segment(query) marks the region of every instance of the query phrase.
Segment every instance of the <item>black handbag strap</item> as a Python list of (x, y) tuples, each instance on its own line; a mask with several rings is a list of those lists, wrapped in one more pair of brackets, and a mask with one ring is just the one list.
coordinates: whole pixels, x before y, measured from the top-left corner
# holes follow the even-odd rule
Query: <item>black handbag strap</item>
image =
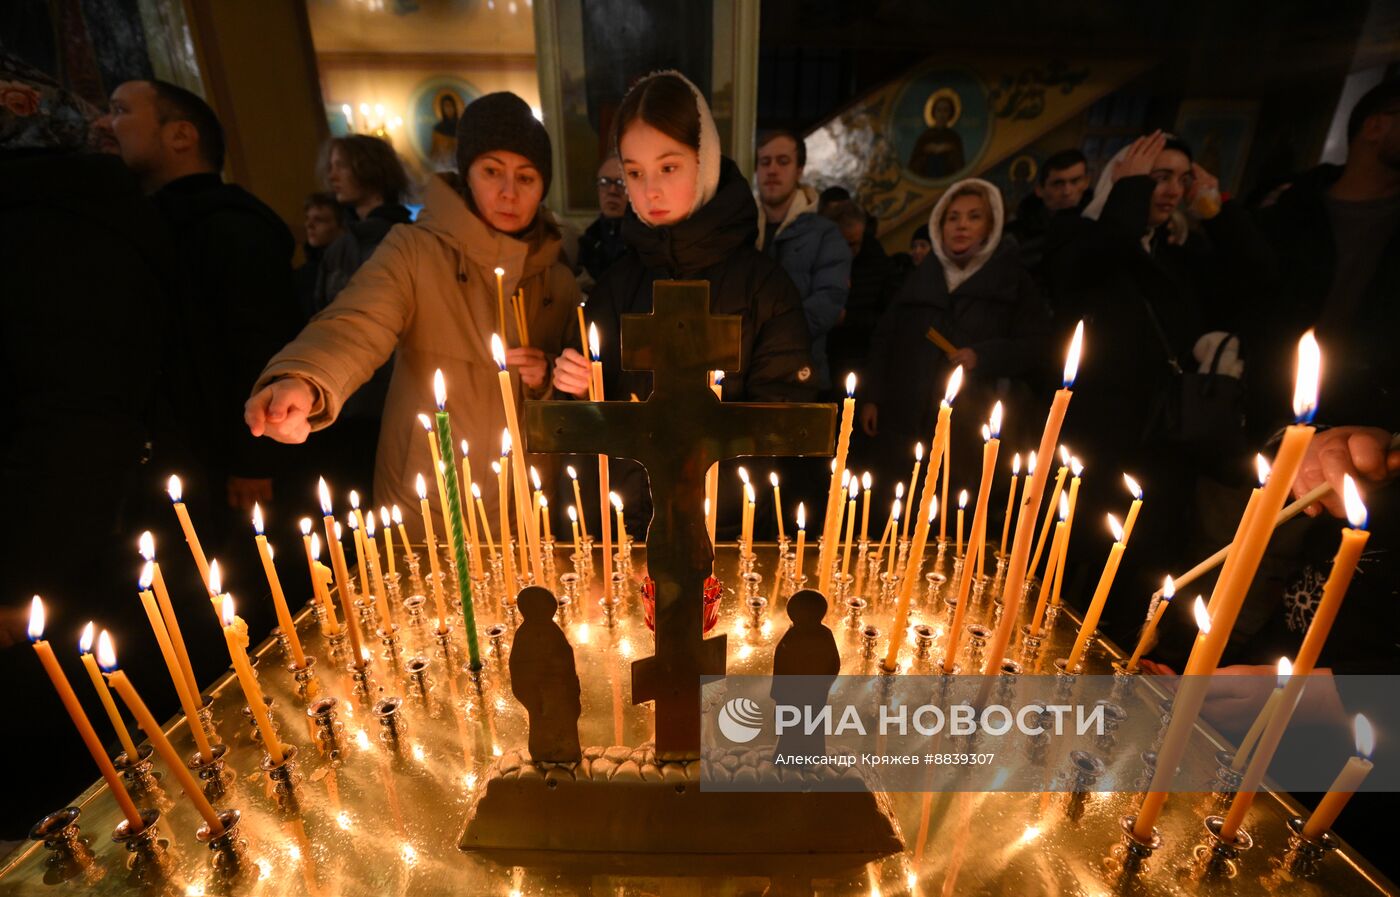
[(1166, 355), (1168, 365), (1174, 374), (1179, 375), (1183, 373), (1177, 357), (1149, 299), (1144, 296), (1140, 296), (1145, 311), (1155, 333)]

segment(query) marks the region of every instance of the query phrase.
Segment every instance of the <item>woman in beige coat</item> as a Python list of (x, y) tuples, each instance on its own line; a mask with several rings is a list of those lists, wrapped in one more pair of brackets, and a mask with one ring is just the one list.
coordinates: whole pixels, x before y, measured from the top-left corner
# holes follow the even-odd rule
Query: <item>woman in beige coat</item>
[[(336, 299), (267, 364), (246, 406), (245, 418), (253, 434), (293, 443), (304, 441), (310, 431), (332, 425), (347, 398), (393, 355), (394, 361), (375, 464), (374, 505), (400, 504), (413, 531), (421, 533), (414, 478), (433, 479), (427, 438), (416, 416), (435, 411), (432, 381), (435, 368), (443, 370), (454, 437), (470, 443), (473, 481), (480, 484), (492, 523), (496, 522), (497, 488), (489, 466), (499, 455), (505, 416), (489, 337), (499, 331), (505, 340), (516, 400), (543, 397), (549, 390), (550, 366), (580, 298), (576, 282), (559, 257), (560, 232), (539, 209), (550, 182), (551, 150), (548, 136), (522, 99), (505, 92), (479, 98), (461, 115), (458, 134), (458, 175), (439, 174), (427, 185), (424, 208), (415, 224), (395, 226)], [(523, 289), (530, 346), (523, 346), (508, 299), (516, 289)], [(505, 321), (499, 321), (495, 268), (504, 268)], [(437, 494), (430, 486), (428, 499), (437, 510)]]

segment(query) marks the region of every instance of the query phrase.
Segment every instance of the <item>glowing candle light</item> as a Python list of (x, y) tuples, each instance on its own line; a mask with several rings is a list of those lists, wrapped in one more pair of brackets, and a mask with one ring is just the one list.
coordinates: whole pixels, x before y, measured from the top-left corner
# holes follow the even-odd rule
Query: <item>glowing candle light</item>
[(390, 514), (388, 507), (380, 506), (379, 513), (380, 527), (383, 535), (385, 558), (388, 574), (391, 579), (397, 575), (393, 544), (393, 531)]
[[(434, 375), (434, 390), (437, 409), (435, 420), (439, 443), (444, 455), (444, 471), (450, 539), (454, 557), (469, 657), (468, 665), (471, 670), (479, 670), (481, 666), (480, 653), (471, 583), (471, 569), (466, 548), (465, 525), (461, 505), (461, 493), (457, 478), (449, 416), (446, 410), (446, 387), (442, 372), (439, 368)], [(538, 580), (543, 581), (542, 569), (536, 556), (536, 574)], [(513, 401), (508, 403), (508, 420), (513, 419), (514, 407)], [(509, 386), (508, 373), (503, 381)], [(503, 352), (499, 362), (503, 364)]]
[(843, 578), (848, 575), (850, 558), (853, 539), (857, 502), (860, 490), (860, 479), (852, 475), (849, 482), (848, 493), (848, 506), (845, 516), (845, 535), (841, 569), (841, 574)]
[(425, 477), (420, 473), (415, 477), (415, 487), (420, 499), (420, 509), (424, 521), (426, 550), (430, 565), (430, 576), (435, 607), (438, 614), (438, 626), (436, 631), (440, 634), (446, 631), (447, 623), (447, 613), (435, 535), (428, 502)]
[(320, 563), (321, 543), (319, 534), (309, 532), (310, 519), (306, 518), (307, 528), (304, 529), (309, 571), (316, 600), (320, 603), (323, 610), (323, 618), (322, 633), (328, 637), (340, 636), (341, 628), (338, 622), (335, 607), (329, 592), (328, 585), (333, 575), (328, 567)]
[[(104, 630), (98, 638), (98, 663), (107, 675), (108, 681), (129, 709), (155, 750), (169, 767), (170, 771), (204, 820), (211, 833), (216, 836), (225, 830), (217, 812), (205, 797), (201, 788), (123, 671), (118, 668), (114, 648), (108, 633)], [(132, 803), (129, 808), (123, 804), (123, 810), (133, 831), (143, 827), (139, 815)], [(113, 770), (112, 777), (107, 780), (114, 795), (126, 794)]]
[[(609, 603), (613, 601), (612, 564), (612, 528), (608, 513), (610, 488), (609, 456), (601, 453), (598, 457), (599, 473), (599, 492), (600, 528), (602, 540), (603, 579), (604, 601)], [(601, 402), (606, 401), (599, 340), (596, 325), (589, 325), (589, 341), (592, 360), (590, 364), (590, 374), (592, 385), (592, 394), (595, 401)], [(714, 503), (711, 502), (709, 529), (712, 544), (714, 536), (714, 523), (713, 519)], [(709, 474), (712, 478), (715, 474), (713, 467)]]
[(135, 762), (139, 755), (127, 727), (114, 702), (106, 682), (103, 678), (92, 652), (95, 640), (95, 623), (90, 621), (83, 629), (79, 644), (80, 658), (104, 709), (107, 714), (123, 750), (130, 761)]
[(386, 632), (392, 623), (391, 605), (389, 604), (380, 564), (378, 545), (376, 538), (376, 518), (372, 509), (366, 520), (364, 539), (367, 553), (371, 579), (375, 589), (375, 595), (380, 619)]
[(368, 595), (371, 587), (367, 573), (364, 539), (356, 517), (353, 512), (347, 515), (347, 524), (352, 533), (356, 553), (359, 585), (361, 594)]
[(223, 633), (235, 673), (255, 722), (265, 750), (274, 765), (281, 765), (284, 760), (284, 748), (271, 724), (261, 690), (255, 677), (247, 656), (248, 639), (246, 623), (235, 614), (235, 604), (230, 595), (222, 603)]
[(1354, 732), (1357, 755), (1349, 759), (1345, 766), (1305, 824), (1302, 833), (1304, 839), (1315, 840), (1331, 829), (1336, 819), (1372, 769), (1370, 758), (1374, 749), (1374, 734), (1371, 726), (1365, 715), (1357, 714), (1354, 721)]
[(1071, 672), (1077, 671), (1081, 664), (1089, 639), (1096, 629), (1120, 564), (1125, 545), (1125, 531), (1115, 516), (1109, 513), (1107, 517), (1108, 525), (1114, 537), (1114, 541), (1097, 587), (1081, 624), (1079, 632), (1066, 664), (1066, 669)]
[(806, 538), (806, 516), (804, 503), (799, 502), (796, 514), (796, 523), (798, 531), (795, 560), (795, 577), (800, 587), (803, 579), (803, 563)]
[[(973, 560), (980, 560), (985, 551), (988, 503), (999, 451), (999, 437), (1003, 416), (1003, 406), (999, 400), (993, 407), (988, 423), (983, 426), (984, 449), (982, 470), (972, 524), (970, 551), (976, 556), (965, 558), (958, 587), (958, 599), (949, 631), (949, 647), (944, 656), (944, 672), (951, 674), (962, 627), (962, 621), (970, 601), (971, 585), (975, 575)], [(968, 492), (963, 491), (959, 498), (960, 502), (957, 532), (960, 549), (963, 527), (962, 518)]]
[(1003, 524), (1003, 528), (998, 555), (1005, 556), (1009, 532), (1015, 509), (1015, 499), (1021, 464), (1021, 453), (1016, 453), (1013, 457), (1012, 474)]
[(1058, 575), (1063, 561), (1064, 551), (1064, 538), (1068, 515), (1068, 497), (1062, 494), (1059, 500), (1059, 517), (1052, 539), (1050, 556), (1046, 575), (1043, 579), (1028, 631), (1034, 637), (1042, 637), (1042, 623), (1052, 589), (1052, 582)]
[[(1046, 544), (1054, 511), (1057, 505), (1059, 497), (1064, 487), (1071, 463), (1071, 456), (1067, 448), (1061, 444), (1059, 449), (1061, 464), (1057, 471), (1055, 483), (1035, 547), (1028, 569), (1028, 575), (1034, 576), (1039, 564), (1042, 551)], [(1071, 514), (1073, 510), (1073, 502), (1071, 502)]]
[(1277, 661), (1276, 687), (1270, 695), (1236, 750), (1231, 766), (1236, 772), (1243, 772), (1247, 761), (1256, 743), (1276, 710), (1292, 671), (1291, 663), (1285, 656)]
[(503, 278), (505, 274), (505, 269), (501, 267), (495, 267), (494, 272), (496, 278), (498, 305), (497, 332), (506, 332), (505, 304), (503, 286)]
[(391, 518), (395, 527), (398, 531), (406, 553), (412, 554), (411, 542), (408, 537), (404, 523), (404, 519), (401, 510), (396, 503), (391, 508)]
[[(147, 561), (139, 581), (139, 596), (185, 715), (197, 748), (205, 759), (212, 756), (211, 746), (199, 718), (200, 696), (198, 691), (189, 689), (184, 678), (167, 631), (150, 588), (153, 577), (152, 563)], [(210, 570), (210, 586), (215, 587), (220, 584), (218, 565), (215, 561)]]
[(579, 519), (577, 509), (575, 505), (570, 505), (567, 510), (571, 525), (573, 540), (573, 552), (576, 556), (580, 554), (579, 537)]
[(1130, 474), (1124, 473), (1123, 478), (1125, 485), (1133, 499), (1123, 525), (1124, 534), (1123, 539), (1125, 545), (1130, 537), (1142, 504), (1143, 492), (1137, 481)]
[(350, 638), (352, 653), (351, 665), (362, 670), (365, 664), (362, 638), (353, 606), (353, 600), (349, 586), (349, 577), (336, 523), (333, 516), (333, 508), (327, 483), (322, 477), (318, 482), (318, 491), (322, 509), (327, 548), (330, 553), (337, 587), (336, 591), (345, 623), (344, 627)]
[(469, 552), (473, 568), (478, 578), (484, 578), (486, 572), (480, 552), (480, 539), (473, 507), (472, 492), (473, 483), (471, 469), (468, 440), (462, 439), (460, 445), (462, 454), (461, 467), (462, 479), (460, 500), (466, 503), (461, 515), (465, 520)]
[(778, 474), (775, 472), (770, 472), (769, 479), (773, 489), (775, 513), (779, 540), (782, 541), (786, 539), (780, 490), (780, 483)]
[(1052, 592), (1051, 606), (1060, 607), (1061, 591), (1067, 556), (1076, 515), (1078, 491), (1082, 480), (1083, 465), (1077, 457), (1072, 456), (1068, 461), (1072, 475), (1068, 492), (1068, 515), (1065, 520), (1065, 531), (1061, 548), (1061, 553), (1054, 572), (1054, 584)]
[(583, 513), (584, 506), (582, 502), (577, 470), (571, 465), (566, 467), (566, 471), (570, 479), (575, 500), (575, 504), (581, 536), (586, 539), (588, 535), (585, 516)]
[(1136, 671), (1143, 655), (1154, 643), (1156, 630), (1171, 601), (1177, 591), (1172, 576), (1166, 576), (1159, 595), (1154, 598), (1149, 610), (1147, 619), (1137, 644), (1126, 666), (1128, 672)]
[[(717, 513), (718, 464), (712, 464), (706, 471), (706, 504), (705, 509), (708, 532), (712, 547), (715, 543), (716, 537)], [(710, 388), (717, 401), (723, 401), (723, 391), (724, 371), (716, 370), (710, 373)]]
[(294, 665), (300, 669), (304, 669), (306, 665), (306, 658), (296, 631), (295, 624), (287, 604), (274, 563), (270, 547), (264, 533), (264, 522), (259, 503), (255, 502), (252, 518), (255, 535), (255, 542), (272, 595), (279, 627), (286, 637)]
[(448, 504), (439, 437), (433, 425), (433, 420), (428, 414), (418, 413), (418, 419), (427, 436), (437, 492), (439, 499), (439, 507), (441, 524), (445, 535), (449, 532)]
[[(912, 504), (917, 493), (918, 477), (924, 454), (924, 446), (921, 441), (916, 443), (915, 450), (915, 460), (906, 492), (909, 498), (909, 502)], [(907, 540), (909, 535), (909, 522), (906, 518), (901, 538)]]
[(819, 590), (825, 594), (830, 594), (830, 581), (838, 547), (840, 518), (843, 509), (841, 500), (843, 489), (840, 476), (845, 472), (854, 418), (856, 376), (853, 372), (848, 374), (845, 383), (847, 396), (843, 402), (835, 459), (835, 465), (829, 485), (825, 521), (822, 532), (823, 539), (819, 560)]
[(624, 511), (622, 499), (616, 492), (609, 492), (609, 500), (616, 514), (616, 523), (618, 536), (617, 540), (619, 552), (626, 541), (626, 533), (624, 519)]
[[(896, 518), (896, 507), (901, 504), (905, 493), (904, 483), (896, 483), (895, 498), (891, 505), (891, 511), (876, 551), (876, 559), (882, 558), (886, 542), (893, 537), (894, 543), (897, 543), (899, 530)], [(891, 543), (891, 558), (896, 554), (897, 545)]]
[[(902, 514), (902, 499), (896, 498), (892, 505), (891, 514), (891, 521), (895, 528), (895, 532), (898, 532), (898, 528)], [(898, 551), (898, 546), (892, 542), (890, 546), (890, 551), (886, 573), (889, 577), (894, 575), (897, 561)]]
[(138, 542), (139, 553), (150, 566), (151, 584), (159, 611), (186, 686), (191, 695), (199, 695), (199, 690), (172, 601), (163, 578), (160, 566), (156, 559), (154, 538), (148, 530), (140, 535)]
[(507, 497), (509, 493), (508, 479), (509, 471), (507, 459), (508, 445), (503, 445), (504, 450), (500, 462), (492, 462), (492, 469), (498, 480), (498, 514), (501, 533), (500, 554), (502, 558), (506, 589), (506, 602), (513, 605), (518, 591), (509, 525)]
[(965, 509), (969, 498), (968, 492), (964, 489), (959, 492), (958, 497), (958, 508), (956, 530), (955, 553), (955, 557), (963, 557), (963, 534)]
[(738, 472), (742, 485), (741, 493), (743, 497), (741, 512), (741, 529), (740, 544), (741, 552), (748, 553), (752, 552), (752, 533), (753, 515), (751, 511), (751, 504), (750, 497), (753, 491), (748, 473), (745, 467), (739, 465)]
[(168, 492), (175, 512), (201, 577), (207, 588), (209, 580), (209, 567), (197, 535), (182, 497), (182, 483), (178, 475), (172, 475), (168, 481)]

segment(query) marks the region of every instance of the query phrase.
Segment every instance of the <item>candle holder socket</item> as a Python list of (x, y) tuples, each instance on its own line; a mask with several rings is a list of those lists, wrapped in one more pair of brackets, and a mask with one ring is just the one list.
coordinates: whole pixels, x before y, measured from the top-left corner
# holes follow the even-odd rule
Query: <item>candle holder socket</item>
[(43, 842), (45, 849), (54, 853), (53, 861), (61, 862), (79, 859), (84, 852), (90, 860), (91, 854), (81, 839), (81, 831), (78, 821), (81, 814), (81, 809), (73, 805), (46, 815), (30, 829), (28, 836), (30, 840)]
[(753, 595), (746, 599), (745, 605), (748, 613), (749, 622), (751, 627), (756, 628), (761, 627), (768, 604), (768, 599), (761, 595)]
[(932, 648), (935, 640), (935, 634), (932, 626), (922, 623), (914, 626), (915, 652), (914, 656), (917, 660), (926, 661), (931, 657)]
[(878, 641), (881, 635), (881, 631), (873, 625), (865, 625), (861, 632), (862, 657), (867, 660), (871, 660), (875, 658), (877, 654)]
[(373, 707), (373, 714), (381, 726), (380, 739), (386, 742), (396, 744), (406, 730), (406, 725), (402, 717), (401, 709), (403, 700), (396, 696), (382, 698)]
[(372, 670), (366, 662), (363, 666), (350, 665), (349, 670), (352, 681), (352, 693), (358, 696), (367, 696), (373, 691)]
[(382, 656), (392, 664), (397, 663), (400, 651), (400, 626), (396, 623), (391, 623), (386, 627), (379, 628), (376, 633), (384, 649)]
[(1050, 603), (1046, 608), (1044, 618), (1044, 629), (1047, 634), (1054, 629), (1057, 620), (1061, 612), (1061, 605), (1054, 603)]
[(981, 668), (986, 646), (994, 633), (990, 627), (979, 623), (972, 623), (965, 626), (968, 634), (968, 666), (972, 669)]
[(1105, 771), (1106, 767), (1101, 759), (1088, 751), (1080, 750), (1074, 750), (1069, 753), (1070, 768), (1073, 785), (1073, 791), (1078, 792), (1090, 791)]
[(1216, 765), (1214, 781), (1216, 801), (1224, 802), (1230, 800), (1238, 790), (1243, 781), (1243, 773), (1233, 768), (1235, 753), (1228, 750), (1220, 750), (1215, 753)]
[(1145, 871), (1147, 862), (1156, 850), (1162, 846), (1163, 840), (1159, 829), (1154, 826), (1148, 839), (1144, 841), (1135, 834), (1137, 814), (1130, 814), (1120, 818), (1120, 827), (1123, 833), (1123, 842), (1113, 850), (1113, 856), (1124, 874), (1131, 876), (1139, 875)]
[(433, 636), (439, 653), (450, 666), (453, 655), (453, 645), (452, 640), (453, 630), (450, 624), (443, 622), (438, 629), (434, 629)]
[(1324, 857), (1340, 847), (1340, 842), (1329, 830), (1314, 838), (1304, 837), (1305, 819), (1295, 816), (1288, 819), (1287, 824), (1290, 832), (1287, 851), (1283, 859), (1284, 867), (1293, 875), (1306, 878), (1315, 875)]
[(154, 776), (153, 748), (148, 744), (137, 745), (137, 758), (133, 761), (124, 750), (113, 759), (113, 766), (122, 773), (124, 782), (133, 793), (149, 793), (156, 787), (157, 782)]
[(851, 593), (854, 583), (854, 575), (847, 573), (835, 573), (832, 578), (833, 582), (833, 600), (838, 603), (842, 603)]
[(934, 607), (943, 595), (948, 580), (947, 575), (935, 570), (924, 574), (925, 586), (925, 599), (929, 606)]
[(420, 654), (407, 660), (404, 666), (407, 676), (409, 692), (424, 697), (431, 690), (433, 682), (428, 674), (429, 668), (429, 660)]
[(599, 602), (604, 614), (604, 623), (607, 628), (614, 628), (617, 622), (616, 615), (620, 602), (615, 597), (610, 600), (606, 598), (600, 599)]
[(144, 808), (139, 811), (143, 826), (136, 830), (132, 830), (128, 819), (122, 819), (116, 826), (112, 837), (113, 841), (123, 846), (130, 855), (126, 867), (139, 875), (156, 870), (164, 863), (164, 844), (160, 841), (157, 826), (161, 813), (155, 808)]
[(308, 707), (306, 712), (314, 727), (314, 738), (319, 749), (333, 759), (339, 756), (341, 749), (341, 737), (345, 727), (337, 718), (338, 699), (331, 695), (317, 700)]
[(853, 629), (858, 629), (862, 627), (863, 621), (863, 615), (868, 606), (868, 602), (863, 597), (853, 597), (846, 600), (846, 621), (848, 626)]
[(1228, 840), (1223, 836), (1224, 816), (1212, 815), (1203, 820), (1207, 835), (1207, 843), (1196, 848), (1195, 855), (1201, 866), (1201, 872), (1210, 877), (1222, 877), (1233, 878), (1238, 872), (1238, 866), (1236, 862), (1241, 854), (1253, 846), (1252, 838), (1244, 828), (1239, 828), (1233, 840)]
[(612, 585), (612, 593), (615, 601), (620, 601), (628, 597), (630, 588), (630, 581), (626, 575), (620, 571), (615, 571), (612, 575), (611, 579)]
[(403, 599), (402, 604), (408, 616), (408, 624), (410, 628), (416, 629), (422, 626), (424, 621), (423, 611), (427, 601), (426, 595), (418, 594), (413, 594)]
[(343, 627), (340, 631), (333, 635), (326, 636), (330, 655), (333, 660), (345, 660), (348, 656), (347, 635)]
[(196, 838), (202, 843), (207, 844), (213, 855), (212, 862), (216, 871), (225, 874), (235, 874), (242, 866), (246, 844), (239, 831), (241, 812), (235, 809), (223, 810), (218, 815), (220, 827), (217, 831), (205, 822), (196, 830)]
[[(212, 744), (216, 744), (222, 741), (215, 724), (214, 713), (214, 699), (212, 695), (204, 697), (197, 711), (197, 715), (206, 735)], [(250, 664), (253, 668), (256, 678), (256, 658), (250, 658)]]
[(281, 763), (274, 763), (270, 754), (264, 754), (260, 765), (262, 770), (266, 773), (275, 791), (286, 793), (293, 790), (298, 778), (295, 761), (298, 750), (295, 745), (282, 745), (283, 759)]
[(507, 626), (501, 623), (495, 623), (488, 627), (485, 632), (489, 642), (489, 650), (499, 658), (504, 658), (506, 653), (505, 638), (509, 631)]
[(741, 579), (741, 599), (745, 602), (760, 595), (760, 588), (763, 578), (761, 574), (753, 571), (742, 574)]
[(290, 642), (286, 634), (280, 626), (275, 626), (270, 631), (270, 635), (274, 637), (284, 657), (291, 658), (291, 653)]
[(1038, 658), (1043, 644), (1043, 634), (1033, 634), (1029, 623), (1021, 627), (1022, 644), (1022, 663), (1028, 666), (1034, 664)]
[(211, 746), (211, 756), (207, 758), (199, 751), (194, 752), (187, 762), (188, 768), (193, 771), (201, 782), (204, 793), (211, 800), (217, 800), (225, 794), (228, 784), (232, 779), (232, 774), (227, 770), (225, 761), (228, 750), (228, 745), (220, 743)]
[(902, 580), (901, 574), (885, 571), (880, 574), (880, 584), (879, 602), (880, 606), (886, 606), (895, 602)]

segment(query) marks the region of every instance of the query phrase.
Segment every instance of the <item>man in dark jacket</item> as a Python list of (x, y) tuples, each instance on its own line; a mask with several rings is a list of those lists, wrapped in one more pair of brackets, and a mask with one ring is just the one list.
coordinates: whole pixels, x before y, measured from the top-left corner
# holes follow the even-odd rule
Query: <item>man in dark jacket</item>
[(1071, 148), (1051, 154), (1042, 165), (1033, 192), (1020, 202), (1014, 219), (1006, 230), (1018, 243), (1023, 267), (1033, 276), (1043, 293), (1047, 293), (1054, 256), (1072, 236), (1076, 227), (1081, 224), (1080, 214), (1092, 198), (1087, 159), (1080, 150)]
[(830, 333), (827, 346), (831, 367), (838, 372), (854, 371), (864, 380), (871, 340), (877, 323), (899, 285), (900, 279), (894, 262), (885, 252), (878, 240), (869, 239), (872, 229), (868, 217), (852, 200), (830, 207), (825, 214), (835, 222), (853, 255), (848, 298), (843, 319)]
[(584, 232), (579, 241), (579, 263), (590, 280), (589, 286), (598, 282), (609, 267), (627, 251), (627, 245), (622, 233), (622, 223), (628, 204), (621, 163), (615, 156), (610, 156), (600, 164), (597, 174), (597, 184), (600, 213)]
[(318, 192), (308, 195), (303, 205), (304, 221), (303, 264), (294, 271), (298, 304), (302, 322), (308, 321), (319, 309), (315, 303), (316, 286), (320, 273), (320, 264), (326, 249), (344, 233), (344, 212), (332, 193)]
[[(209, 556), (247, 550), (247, 538), (225, 541), (225, 534), (245, 535), (249, 512), (255, 501), (267, 505), (273, 497), (273, 482), (289, 451), (288, 447), (252, 438), (243, 422), (243, 403), (262, 367), (298, 330), (291, 260), (294, 242), (288, 227), (269, 207), (240, 187), (222, 182), (223, 131), (212, 109), (194, 93), (160, 81), (130, 81), (114, 90), (109, 111), (97, 124), (117, 145), (123, 162), (135, 174), (167, 225), (173, 252), (173, 306), (163, 333), (147, 499), (159, 500), (166, 476), (178, 472), (184, 480), (186, 501)], [(227, 564), (232, 573), (257, 570), (256, 555)], [(254, 632), (262, 622), (259, 602), (243, 604)], [(156, 506), (146, 509), (150, 519), (159, 523), (170, 516)], [(180, 543), (162, 538), (172, 555)], [(252, 588), (256, 578), (233, 581)]]
[[(774, 131), (761, 134), (757, 142), (756, 182), (764, 221), (757, 246), (780, 263), (798, 290), (812, 338), (811, 351), (818, 389), (830, 389), (834, 379), (827, 360), (827, 336), (845, 314), (850, 281), (851, 253), (835, 223), (817, 213), (818, 197), (813, 189), (800, 183), (806, 159), (805, 140), (791, 131)], [(844, 376), (844, 372), (837, 372), (837, 380)]]

